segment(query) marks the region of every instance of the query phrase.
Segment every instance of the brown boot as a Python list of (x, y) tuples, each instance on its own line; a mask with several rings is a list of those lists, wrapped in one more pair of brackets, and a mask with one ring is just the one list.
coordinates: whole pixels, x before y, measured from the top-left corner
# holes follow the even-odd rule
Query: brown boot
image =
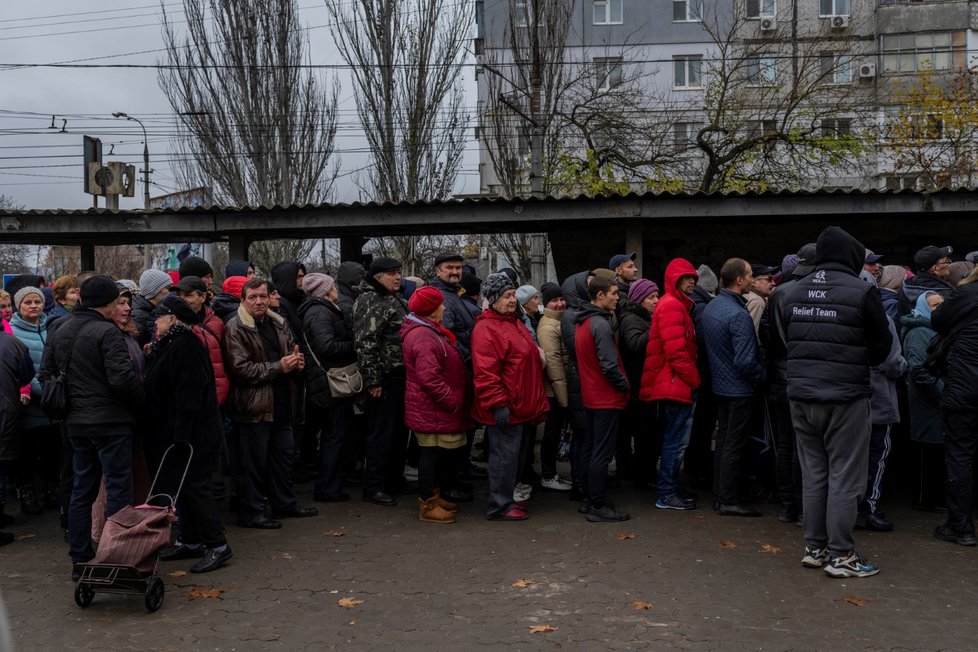
[(440, 508), (448, 512), (456, 513), (460, 510), (457, 504), (443, 499), (441, 498), (439, 489), (434, 489), (433, 493), (433, 497)]
[(419, 513), (419, 520), (427, 522), (448, 524), (457, 522), (454, 514), (446, 511), (437, 505), (437, 498), (433, 496), (427, 500), (419, 499), (420, 506)]

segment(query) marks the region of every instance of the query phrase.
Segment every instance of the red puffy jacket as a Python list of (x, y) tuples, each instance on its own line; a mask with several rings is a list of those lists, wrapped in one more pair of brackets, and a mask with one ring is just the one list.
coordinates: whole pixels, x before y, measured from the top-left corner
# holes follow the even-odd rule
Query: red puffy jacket
[(516, 313), (504, 315), (488, 308), (478, 316), (472, 334), (472, 349), (475, 396), (472, 409), (472, 417), (476, 422), (489, 425), (495, 423), (494, 410), (499, 407), (509, 407), (511, 424), (542, 422), (549, 408), (544, 383), (543, 364), (539, 350), (529, 331), (517, 318)]
[(222, 347), (225, 325), (210, 307), (204, 305), (204, 316), (202, 324), (195, 325), (192, 330), (207, 350), (214, 371), (216, 391), (217, 391), (218, 405), (223, 405), (229, 393), (230, 387), (230, 381), (224, 366)]
[(462, 433), (470, 429), (471, 379), (464, 359), (457, 346), (425, 319), (411, 314), (404, 321), (400, 330), (400, 336), (406, 371), (405, 424), (415, 432), (427, 434), (449, 434)]
[(698, 278), (695, 268), (686, 259), (676, 258), (667, 265), (664, 279), (665, 295), (657, 304), (653, 313), (650, 334), (642, 376), (640, 395), (642, 401), (669, 400), (685, 403), (693, 403), (692, 392), (702, 382), (696, 365), (697, 355), (696, 338), (691, 314), (694, 304), (692, 299), (678, 290), (676, 286), (680, 277), (690, 275)]

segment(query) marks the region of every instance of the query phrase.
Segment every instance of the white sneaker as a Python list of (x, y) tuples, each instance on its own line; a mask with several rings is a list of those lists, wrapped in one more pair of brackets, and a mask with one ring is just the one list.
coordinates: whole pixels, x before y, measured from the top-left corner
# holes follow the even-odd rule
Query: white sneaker
[(525, 502), (531, 497), (533, 486), (528, 484), (518, 483), (513, 494), (513, 500), (517, 502)]
[(406, 480), (413, 481), (418, 481), (418, 469), (409, 465), (405, 465), (404, 469), (403, 474)]
[(541, 486), (546, 489), (558, 491), (570, 491), (572, 488), (572, 484), (558, 475), (554, 475), (551, 479), (542, 479)]

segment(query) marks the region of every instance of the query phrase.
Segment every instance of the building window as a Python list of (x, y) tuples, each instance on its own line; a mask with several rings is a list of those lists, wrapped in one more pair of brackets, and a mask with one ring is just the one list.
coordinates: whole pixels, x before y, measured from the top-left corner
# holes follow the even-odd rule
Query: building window
[(850, 54), (845, 54), (823, 53), (820, 58), (820, 72), (822, 77), (827, 83), (836, 84), (848, 84), (852, 82), (852, 62)]
[(701, 122), (680, 122), (674, 124), (674, 141), (676, 146), (684, 147), (692, 144), (696, 144), (699, 132), (705, 125)]
[(775, 58), (769, 54), (760, 56), (750, 57), (746, 59), (747, 83), (753, 86), (771, 86), (775, 84), (776, 79)]
[(674, 57), (674, 88), (702, 88), (702, 55), (687, 55), (683, 56)]
[(883, 72), (894, 73), (911, 73), (929, 70), (940, 71), (965, 68), (966, 62), (966, 31), (943, 32), (885, 35), (881, 36), (881, 45)]
[(776, 11), (776, 4), (775, 0), (746, 0), (746, 6), (747, 18), (751, 19), (770, 18), (775, 17)]
[(514, 22), (517, 27), (528, 27), (531, 22), (531, 13), (532, 9), (527, 0), (515, 0), (514, 7)]
[(593, 24), (598, 25), (603, 25), (622, 24), (623, 20), (623, 0), (593, 0)]
[(819, 17), (850, 16), (850, 0), (819, 0)]
[(852, 132), (852, 118), (829, 118), (821, 120), (820, 129), (822, 137), (827, 138), (838, 138), (850, 136)]
[(777, 124), (775, 120), (771, 119), (764, 120), (753, 120), (747, 122), (747, 138), (759, 138), (763, 136), (773, 135), (777, 133)]
[(595, 58), (594, 61), (596, 80), (598, 90), (605, 91), (621, 84), (623, 79), (622, 62), (622, 58)]
[(673, 0), (673, 22), (698, 22), (702, 20), (702, 0)]

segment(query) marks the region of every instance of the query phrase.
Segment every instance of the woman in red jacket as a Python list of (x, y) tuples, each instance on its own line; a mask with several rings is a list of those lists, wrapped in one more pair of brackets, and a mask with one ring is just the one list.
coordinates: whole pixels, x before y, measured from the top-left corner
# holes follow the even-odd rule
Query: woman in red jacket
[(487, 425), (489, 440), (489, 503), (486, 517), (491, 520), (526, 520), (526, 505), (514, 502), (513, 495), (520, 466), (520, 451), (524, 433), (531, 433), (527, 426), (543, 422), (549, 408), (544, 385), (543, 358), (529, 331), (517, 318), (517, 303), (513, 282), (504, 274), (492, 274), (482, 284), (482, 295), (490, 307), (477, 317), (472, 336), (472, 350), (475, 398), (471, 415), (477, 422)]
[(447, 453), (466, 445), (466, 432), (470, 425), (469, 410), (471, 401), (469, 373), (453, 333), (440, 325), (445, 310), (442, 292), (434, 287), (425, 286), (415, 291), (408, 302), (410, 313), (401, 327), (400, 336), (406, 371), (405, 424), (414, 431), (420, 448), (418, 475), (420, 509), (419, 520), (437, 523), (454, 523), (458, 506), (440, 498), (439, 487), (450, 487), (455, 483), (457, 467), (453, 455)]

